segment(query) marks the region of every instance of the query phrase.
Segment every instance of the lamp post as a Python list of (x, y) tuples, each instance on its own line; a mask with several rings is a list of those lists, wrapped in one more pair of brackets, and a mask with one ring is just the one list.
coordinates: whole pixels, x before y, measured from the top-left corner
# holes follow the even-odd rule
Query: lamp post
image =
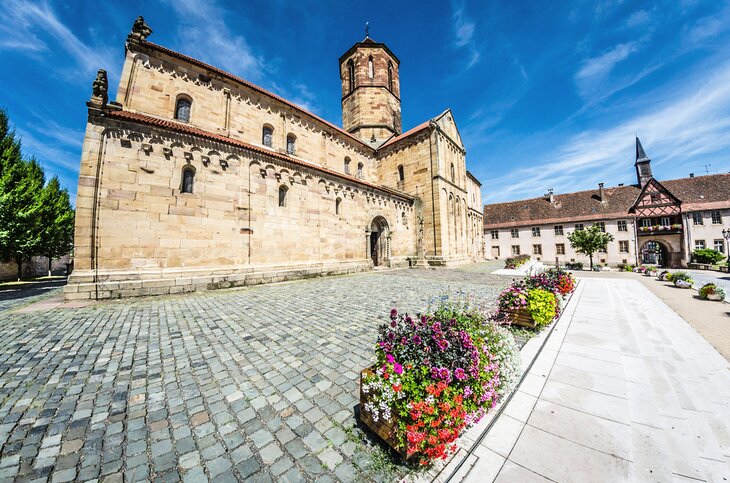
[(730, 272), (730, 229), (722, 229), (722, 234), (725, 240), (726, 240), (727, 250), (726, 254), (727, 258), (727, 264), (729, 274)]

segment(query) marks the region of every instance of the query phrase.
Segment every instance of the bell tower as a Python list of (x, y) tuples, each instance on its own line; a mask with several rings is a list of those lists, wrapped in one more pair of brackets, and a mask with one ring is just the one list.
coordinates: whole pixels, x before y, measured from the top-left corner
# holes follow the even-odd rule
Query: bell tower
[(398, 135), (402, 133), (399, 76), (399, 60), (385, 44), (376, 42), (370, 38), (366, 28), (366, 36), (364, 40), (353, 45), (339, 60), (342, 89), (342, 108), (343, 128), (367, 143), (376, 148), (393, 135)]

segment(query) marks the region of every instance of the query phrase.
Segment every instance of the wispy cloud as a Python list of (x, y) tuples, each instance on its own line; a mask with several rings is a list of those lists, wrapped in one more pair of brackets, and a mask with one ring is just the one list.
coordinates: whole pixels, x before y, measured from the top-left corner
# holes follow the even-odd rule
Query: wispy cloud
[(478, 63), (481, 57), (479, 52), (474, 45), (474, 37), (476, 26), (475, 22), (467, 15), (464, 4), (452, 0), (452, 22), (454, 34), (453, 46), (457, 49), (466, 49), (468, 53), (468, 60), (465, 68), (469, 69)]
[(99, 68), (106, 68), (110, 73), (111, 77), (116, 77), (117, 68), (112, 67), (114, 58), (106, 48), (96, 48), (88, 45), (79, 39), (67, 26), (63, 24), (48, 3), (44, 2), (36, 3), (12, 0), (3, 3), (3, 9), (6, 17), (0, 25), (0, 49), (13, 49), (34, 53), (47, 53), (51, 54), (59, 50), (63, 51), (75, 60), (75, 75), (80, 68), (86, 77), (92, 74)]
[[(516, 198), (539, 196), (546, 187), (553, 187), (559, 192), (574, 191), (576, 186), (596, 183), (600, 181), (618, 182), (634, 181), (621, 178), (631, 169), (623, 170), (616, 168), (625, 164), (629, 169), (633, 160), (626, 157), (632, 152), (633, 135), (638, 132), (655, 166), (665, 165), (673, 168), (693, 157), (719, 152), (730, 147), (730, 139), (727, 135), (730, 124), (730, 63), (722, 66), (714, 72), (686, 84), (684, 90), (675, 93), (675, 101), (631, 118), (616, 126), (601, 130), (588, 130), (575, 135), (552, 155), (529, 167), (512, 171), (503, 176), (492, 179), (484, 189), (490, 202)], [(498, 191), (490, 192), (490, 186), (499, 187)], [(674, 172), (667, 176), (687, 175)], [(678, 90), (678, 86), (668, 86), (673, 90)], [(604, 179), (612, 175), (615, 179)]]
[(575, 76), (575, 80), (582, 96), (586, 96), (592, 92), (597, 84), (601, 84), (607, 77), (617, 64), (626, 59), (639, 48), (639, 43), (635, 41), (616, 45), (608, 51), (598, 56), (586, 60)]
[(202, 59), (216, 66), (251, 80), (257, 81), (263, 78), (265, 67), (261, 58), (254, 54), (246, 39), (242, 36), (231, 31), (226, 22), (226, 18), (237, 13), (228, 11), (214, 1), (198, 0), (171, 0), (169, 3), (179, 17), (180, 25), (178, 32), (186, 53), (194, 57)]

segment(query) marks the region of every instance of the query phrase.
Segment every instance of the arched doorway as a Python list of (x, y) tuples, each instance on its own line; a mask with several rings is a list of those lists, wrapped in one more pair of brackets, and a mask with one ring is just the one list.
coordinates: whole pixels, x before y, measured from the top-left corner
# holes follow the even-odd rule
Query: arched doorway
[(373, 219), (370, 228), (370, 241), (369, 246), (370, 252), (370, 256), (373, 262), (374, 266), (379, 266), (385, 263), (389, 258), (389, 227), (387, 221), (382, 216), (378, 216)]
[(640, 251), (641, 264), (652, 264), (664, 267), (667, 265), (667, 252), (665, 247), (661, 243), (651, 240), (653, 241), (648, 241), (643, 244)]

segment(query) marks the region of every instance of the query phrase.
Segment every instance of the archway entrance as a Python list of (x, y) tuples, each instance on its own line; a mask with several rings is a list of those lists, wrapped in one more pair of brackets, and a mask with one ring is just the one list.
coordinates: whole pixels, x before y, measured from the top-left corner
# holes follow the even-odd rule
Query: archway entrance
[(369, 245), (370, 251), (370, 256), (373, 262), (374, 266), (380, 266), (388, 260), (389, 256), (389, 249), (388, 245), (389, 239), (389, 229), (387, 221), (381, 216), (377, 216), (372, 222), (370, 228), (370, 241)]
[(640, 252), (641, 264), (652, 264), (664, 267), (667, 266), (667, 252), (665, 247), (660, 243), (656, 241), (648, 241), (642, 245)]

